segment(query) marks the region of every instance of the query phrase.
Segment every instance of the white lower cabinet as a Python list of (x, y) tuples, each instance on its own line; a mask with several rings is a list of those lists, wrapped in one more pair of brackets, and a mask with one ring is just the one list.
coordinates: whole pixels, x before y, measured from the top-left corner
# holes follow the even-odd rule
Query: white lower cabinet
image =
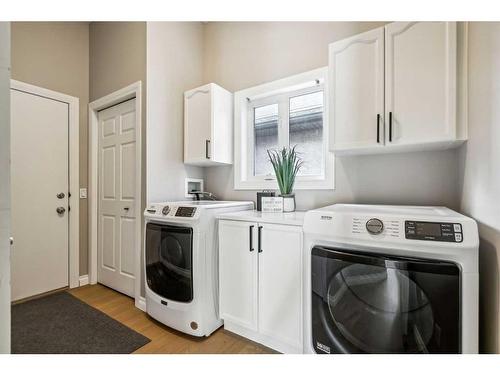
[(220, 314), (226, 329), (284, 353), (302, 353), (302, 228), (297, 226), (226, 220), (220, 220), (219, 227)]

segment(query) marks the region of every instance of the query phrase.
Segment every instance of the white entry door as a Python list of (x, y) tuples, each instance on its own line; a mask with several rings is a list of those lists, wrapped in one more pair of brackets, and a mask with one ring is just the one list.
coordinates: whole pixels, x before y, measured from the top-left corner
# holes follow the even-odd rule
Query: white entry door
[(68, 184), (69, 180), (68, 157), (69, 105), (65, 103), (11, 88), (11, 167), (12, 209), (12, 235), (15, 240), (12, 250), (11, 276), (12, 280), (12, 301), (68, 286), (69, 282), (68, 203)]
[(133, 297), (134, 293), (135, 274), (136, 230), (135, 208), (136, 190), (136, 125), (135, 98), (98, 112), (99, 128), (99, 173), (98, 184), (99, 188), (98, 225), (98, 282)]

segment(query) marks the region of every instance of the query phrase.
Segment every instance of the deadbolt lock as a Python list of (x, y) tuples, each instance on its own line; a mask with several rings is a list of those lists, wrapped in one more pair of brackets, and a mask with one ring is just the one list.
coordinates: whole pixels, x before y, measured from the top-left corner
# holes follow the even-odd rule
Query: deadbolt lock
[(66, 195), (62, 192), (59, 193), (55, 196), (59, 199), (63, 199), (65, 196)]
[(64, 214), (66, 210), (64, 207), (57, 207), (56, 210), (56, 212), (60, 215)]

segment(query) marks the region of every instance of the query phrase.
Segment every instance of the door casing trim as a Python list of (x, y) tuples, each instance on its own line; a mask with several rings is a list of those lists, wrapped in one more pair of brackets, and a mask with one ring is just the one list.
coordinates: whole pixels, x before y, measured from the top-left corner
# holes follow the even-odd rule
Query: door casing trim
[(89, 284), (97, 284), (98, 226), (98, 124), (98, 112), (127, 100), (135, 98), (136, 120), (136, 179), (135, 183), (136, 187), (135, 213), (136, 225), (136, 231), (135, 278), (134, 289), (135, 305), (140, 307), (141, 267), (142, 239), (142, 144), (141, 136), (142, 126), (141, 102), (142, 98), (142, 84), (140, 80), (130, 85), (94, 101), (89, 104), (89, 143), (88, 164), (89, 168), (88, 173), (89, 179), (88, 188), (88, 200), (89, 214), (88, 218), (89, 236), (89, 264), (88, 268), (89, 272)]
[(79, 98), (23, 82), (11, 79), (11, 83), (10, 88), (19, 91), (35, 95), (62, 102), (68, 104), (69, 138), (68, 137), (69, 157), (68, 163), (69, 169), (69, 192), (68, 205), (72, 209), (68, 210), (69, 222), (68, 232), (69, 258), (69, 288), (75, 288), (79, 286), (79, 236), (80, 232), (79, 223), (79, 158)]

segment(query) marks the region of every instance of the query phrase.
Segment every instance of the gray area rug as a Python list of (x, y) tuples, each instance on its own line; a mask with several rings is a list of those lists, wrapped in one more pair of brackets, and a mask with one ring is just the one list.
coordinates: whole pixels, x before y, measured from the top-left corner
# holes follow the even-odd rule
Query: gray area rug
[(148, 343), (149, 339), (124, 325), (66, 292), (62, 292), (12, 306), (12, 320), (11, 349), (13, 354), (57, 354), (61, 353), (72, 354), (128, 354)]

